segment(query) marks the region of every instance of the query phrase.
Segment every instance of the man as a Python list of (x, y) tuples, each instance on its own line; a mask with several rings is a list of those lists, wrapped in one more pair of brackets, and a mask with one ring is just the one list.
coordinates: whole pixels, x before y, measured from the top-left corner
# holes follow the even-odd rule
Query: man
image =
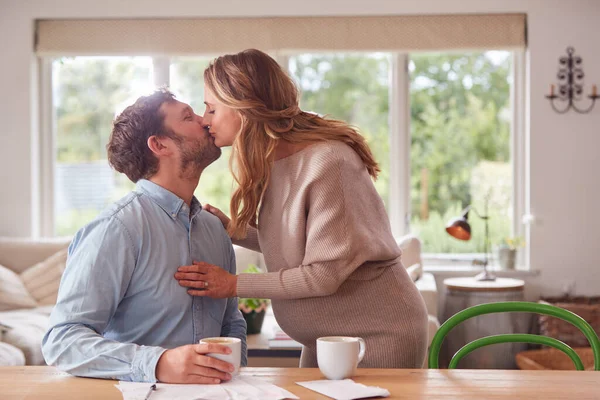
[(135, 190), (100, 214), (96, 219), (78, 232), (70, 245), (67, 265), (61, 281), (57, 303), (50, 317), (50, 327), (43, 340), (42, 349), (46, 362), (74, 375), (134, 381), (180, 383), (218, 383), (231, 378), (232, 365), (205, 355), (209, 353), (229, 353), (227, 346), (198, 344), (201, 338), (221, 336), (236, 337), (242, 339), (242, 365), (246, 365), (246, 324), (237, 306), (237, 298), (219, 300), (192, 296), (173, 278), (178, 268), (201, 261), (222, 267), (235, 274), (235, 257), (231, 242), (219, 220), (201, 207), (193, 194), (203, 170), (220, 156), (221, 152), (203, 124), (203, 120), (187, 104), (177, 101), (168, 90), (160, 90), (149, 96), (140, 98), (116, 118), (107, 148), (110, 165), (137, 184)]

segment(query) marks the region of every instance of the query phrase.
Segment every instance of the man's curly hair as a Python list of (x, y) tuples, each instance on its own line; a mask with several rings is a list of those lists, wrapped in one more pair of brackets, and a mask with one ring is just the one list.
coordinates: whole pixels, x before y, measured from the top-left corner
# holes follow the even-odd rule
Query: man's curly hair
[(174, 137), (174, 133), (164, 127), (164, 115), (160, 110), (161, 104), (175, 101), (175, 95), (165, 88), (161, 88), (150, 95), (138, 98), (134, 104), (128, 107), (114, 120), (112, 132), (107, 146), (108, 160), (110, 166), (119, 172), (123, 173), (134, 183), (141, 179), (148, 178), (154, 175), (158, 170), (158, 160), (147, 146), (147, 139), (153, 135), (160, 136)]

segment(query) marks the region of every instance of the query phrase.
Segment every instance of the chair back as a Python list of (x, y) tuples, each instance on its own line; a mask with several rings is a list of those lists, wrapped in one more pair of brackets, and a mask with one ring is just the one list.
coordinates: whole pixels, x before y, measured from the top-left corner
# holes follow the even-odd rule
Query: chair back
[[(439, 355), (443, 341), (448, 333), (456, 326), (466, 320), (480, 315), (505, 312), (526, 312), (547, 315), (559, 318), (572, 324), (580, 330), (588, 339), (594, 355), (594, 370), (600, 371), (600, 339), (589, 323), (579, 316), (567, 310), (552, 305), (526, 302), (495, 302), (497, 303), (482, 304), (470, 307), (457, 313), (442, 324), (433, 339), (430, 348), (428, 364), (430, 368), (439, 368)], [(463, 346), (452, 358), (449, 364), (449, 368), (456, 368), (462, 358), (478, 348), (494, 344), (515, 342), (547, 345), (562, 351), (572, 359), (577, 370), (584, 370), (584, 366), (578, 354), (569, 346), (563, 342), (546, 336), (527, 334), (501, 334), (478, 339)]]

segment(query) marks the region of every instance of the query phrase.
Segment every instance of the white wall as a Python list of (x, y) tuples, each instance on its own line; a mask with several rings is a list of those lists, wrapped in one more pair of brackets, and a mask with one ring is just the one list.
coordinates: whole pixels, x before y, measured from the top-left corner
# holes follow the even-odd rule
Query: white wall
[(600, 218), (599, 210), (600, 184), (595, 160), (600, 144), (600, 105), (589, 115), (568, 114), (560, 115), (553, 112), (544, 96), (549, 91), (549, 84), (556, 81), (557, 61), (568, 45), (573, 45), (584, 60), (587, 90), (592, 82), (600, 85), (600, 0), (419, 0), (374, 0), (353, 3), (346, 0), (287, 2), (272, 0), (202, 2), (195, 0), (107, 0), (101, 1), (63, 0), (44, 0), (14, 1), (0, 0), (0, 86), (4, 92), (0, 114), (0, 138), (3, 145), (0, 161), (0, 172), (2, 192), (0, 199), (0, 235), (19, 236), (32, 234), (37, 191), (34, 187), (37, 156), (31, 149), (36, 136), (37, 90), (35, 60), (33, 53), (33, 21), (37, 18), (163, 17), (301, 15), (357, 15), (382, 14), (527, 12), (528, 20), (530, 78), (529, 82), (530, 140), (530, 207), (537, 220), (531, 230), (531, 267), (542, 271), (539, 277), (528, 279), (530, 293), (554, 294), (560, 291), (572, 279), (578, 294), (598, 294), (600, 290), (600, 257), (598, 253)]

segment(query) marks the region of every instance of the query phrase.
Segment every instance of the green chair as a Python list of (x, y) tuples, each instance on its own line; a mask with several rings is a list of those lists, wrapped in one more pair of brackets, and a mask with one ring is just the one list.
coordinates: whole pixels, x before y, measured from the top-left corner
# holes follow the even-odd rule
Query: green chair
[[(582, 331), (590, 343), (594, 357), (594, 369), (600, 372), (600, 340), (590, 324), (579, 316), (571, 312), (555, 306), (528, 302), (498, 302), (493, 303), (477, 305), (459, 312), (447, 320), (438, 330), (431, 343), (428, 362), (429, 368), (439, 369), (439, 355), (442, 344), (447, 334), (457, 325), (470, 318), (485, 314), (508, 312), (525, 312), (543, 314), (559, 318), (572, 324)], [(550, 346), (562, 351), (570, 357), (578, 370), (584, 370), (584, 366), (580, 358), (574, 350), (563, 342), (556, 339), (544, 336), (528, 334), (501, 334), (478, 339), (462, 347), (452, 358), (449, 364), (450, 369), (456, 368), (462, 358), (478, 348), (493, 344), (514, 342), (538, 344)]]

